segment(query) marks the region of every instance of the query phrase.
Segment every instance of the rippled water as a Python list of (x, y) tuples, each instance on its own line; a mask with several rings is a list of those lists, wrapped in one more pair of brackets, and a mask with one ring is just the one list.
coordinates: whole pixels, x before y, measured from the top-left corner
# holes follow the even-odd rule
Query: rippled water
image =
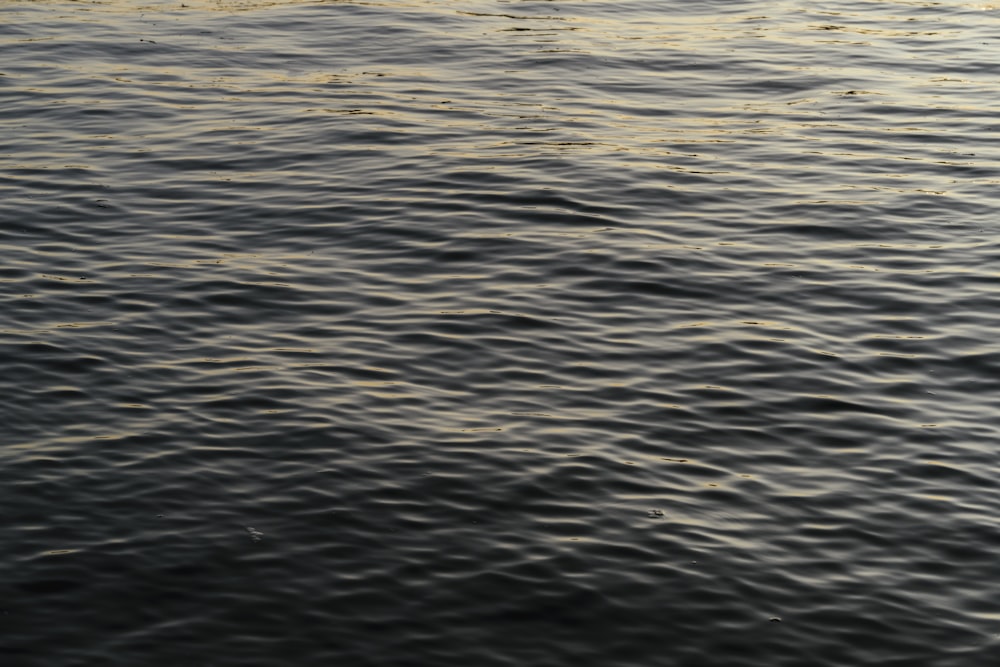
[(224, 0), (63, 2), (0, 0), (0, 341), (0, 495), (0, 650), (4, 666), (202, 666), (987, 667), (1000, 661), (1000, 498), (997, 438), (1000, 433), (1000, 259), (995, 241), (1000, 178), (999, 5), (957, 0), (805, 2), (398, 0), (359, 2)]

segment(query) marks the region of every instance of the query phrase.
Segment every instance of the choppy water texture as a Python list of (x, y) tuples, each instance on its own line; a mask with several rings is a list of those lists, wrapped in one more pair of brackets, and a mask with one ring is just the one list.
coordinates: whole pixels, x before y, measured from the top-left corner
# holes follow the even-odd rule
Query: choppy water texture
[(1000, 6), (981, 2), (649, 0), (296, 2), (224, 0), (65, 2), (3, 0), (0, 4), (0, 329), (3, 357), (0, 378), (0, 645), (4, 666), (305, 667), (319, 666), (438, 667), (985, 667), (1000, 663), (1000, 492), (998, 488), (1000, 272), (997, 231)]

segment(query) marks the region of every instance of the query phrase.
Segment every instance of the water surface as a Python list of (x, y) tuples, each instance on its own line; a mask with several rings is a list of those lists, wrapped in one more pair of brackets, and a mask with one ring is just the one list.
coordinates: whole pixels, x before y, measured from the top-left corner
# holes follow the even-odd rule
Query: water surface
[(6, 666), (282, 667), (287, 666), (985, 667), (1000, 659), (998, 437), (1000, 272), (996, 247), (1000, 6), (979, 2), (772, 2), (405, 0), (338, 2), (231, 0), (1, 1), (0, 6), (0, 342), (1, 646)]

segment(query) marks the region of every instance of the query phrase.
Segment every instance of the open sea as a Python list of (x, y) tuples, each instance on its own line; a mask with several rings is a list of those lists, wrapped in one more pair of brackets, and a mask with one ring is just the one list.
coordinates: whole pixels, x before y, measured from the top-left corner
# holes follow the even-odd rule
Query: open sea
[(0, 0), (0, 663), (5, 667), (994, 667), (1000, 660), (1000, 4), (985, 0)]

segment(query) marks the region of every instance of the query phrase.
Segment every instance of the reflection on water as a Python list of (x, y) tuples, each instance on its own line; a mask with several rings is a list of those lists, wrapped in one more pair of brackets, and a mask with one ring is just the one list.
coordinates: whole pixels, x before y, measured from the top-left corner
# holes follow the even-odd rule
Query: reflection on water
[(0, 119), (5, 139), (0, 205), (3, 484), (8, 536), (0, 550), (5, 660), (14, 665), (597, 665), (688, 666), (991, 665), (998, 657), (996, 605), (987, 582), (997, 573), (996, 412), (1000, 358), (993, 341), (998, 303), (993, 236), (998, 178), (992, 45), (998, 24), (997, 6), (964, 2), (811, 3), (598, 1), (172, 2), (32, 2), (0, 1)]

